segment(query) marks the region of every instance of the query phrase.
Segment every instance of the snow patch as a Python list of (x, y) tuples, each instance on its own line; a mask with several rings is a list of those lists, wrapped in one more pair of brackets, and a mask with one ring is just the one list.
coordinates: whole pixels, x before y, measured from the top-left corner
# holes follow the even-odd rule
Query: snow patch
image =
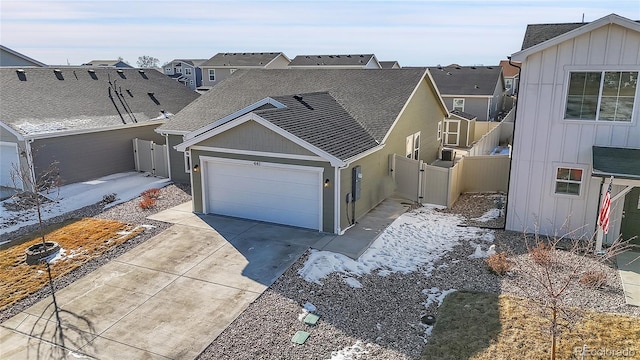
[(376, 270), (378, 275), (383, 276), (398, 272), (405, 274), (416, 271), (420, 268), (426, 268), (429, 274), (434, 268), (434, 263), (451, 250), (463, 240), (480, 239), (491, 242), (494, 236), (490, 230), (483, 230), (476, 227), (460, 227), (463, 221), (462, 216), (437, 212), (434, 207), (424, 207), (403, 214), (395, 220), (356, 261), (344, 255), (327, 251), (311, 250), (308, 258), (298, 273), (307, 281), (322, 285), (322, 279), (328, 275), (335, 272), (345, 274), (345, 281), (351, 277), (369, 274)]
[(369, 344), (364, 345), (362, 341), (359, 340), (353, 345), (345, 348), (338, 351), (334, 351), (332, 352), (330, 360), (354, 360), (358, 358), (362, 355), (366, 354), (369, 352), (364, 348), (371, 345)]
[(486, 251), (482, 250), (482, 249), (481, 245), (477, 245), (474, 254), (468, 256), (469, 258), (474, 259), (488, 258), (490, 256), (495, 254), (496, 253), (495, 249), (495, 245), (491, 245)]
[(472, 220), (480, 222), (488, 222), (488, 221), (496, 219), (502, 216), (502, 209), (492, 208), (494, 209), (491, 209), (486, 212), (481, 216), (480, 217), (471, 219)]
[(451, 289), (443, 291), (435, 287), (430, 289), (426, 289), (421, 292), (427, 296), (427, 300), (423, 305), (427, 308), (433, 304), (437, 302), (438, 308), (442, 303), (444, 299), (447, 295), (458, 290), (455, 289)]
[(343, 279), (350, 287), (355, 288), (362, 288), (363, 285), (356, 279), (353, 277), (347, 277)]

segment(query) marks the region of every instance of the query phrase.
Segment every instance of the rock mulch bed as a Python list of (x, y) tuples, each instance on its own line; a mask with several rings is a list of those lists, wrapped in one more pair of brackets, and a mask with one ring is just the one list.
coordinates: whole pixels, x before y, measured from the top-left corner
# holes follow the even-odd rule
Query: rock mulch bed
[[(438, 303), (451, 289), (479, 291), (500, 294), (525, 295), (531, 289), (521, 276), (513, 274), (502, 277), (490, 273), (483, 258), (469, 258), (475, 251), (476, 242), (462, 243), (446, 254), (431, 268), (407, 274), (393, 273), (382, 277), (376, 272), (358, 278), (362, 288), (353, 288), (346, 284), (343, 276), (334, 273), (322, 279), (323, 285), (307, 282), (298, 274), (308, 257), (308, 252), (290, 268), (200, 354), (199, 359), (314, 359), (347, 358), (370, 359), (419, 359), (432, 328), (422, 325), (421, 318), (426, 315), (438, 316)], [(573, 290), (574, 297), (566, 302), (571, 305), (601, 311), (621, 313), (640, 317), (640, 309), (625, 305), (618, 273), (613, 266), (602, 266), (607, 275), (607, 283), (603, 289), (597, 290), (580, 287)], [(495, 207), (498, 200), (504, 202), (502, 194), (463, 194), (453, 208), (440, 211), (465, 216), (467, 225), (477, 224), (486, 227), (503, 227), (504, 216), (486, 221), (470, 220), (479, 218)], [(524, 262), (526, 249), (522, 234), (501, 230), (493, 230), (496, 250), (507, 252), (512, 260), (518, 264)], [(306, 302), (316, 305), (320, 320), (314, 328), (299, 320)], [(310, 332), (310, 336), (304, 345), (294, 344), (290, 339), (299, 330)], [(568, 252), (564, 259), (569, 264), (578, 260)]]

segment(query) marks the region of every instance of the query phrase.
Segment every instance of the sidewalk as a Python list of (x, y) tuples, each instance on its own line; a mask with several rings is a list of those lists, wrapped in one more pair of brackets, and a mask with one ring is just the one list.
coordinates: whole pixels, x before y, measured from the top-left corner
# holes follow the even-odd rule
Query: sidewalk
[(617, 264), (624, 291), (626, 303), (629, 305), (640, 306), (640, 252), (627, 251), (617, 256)]

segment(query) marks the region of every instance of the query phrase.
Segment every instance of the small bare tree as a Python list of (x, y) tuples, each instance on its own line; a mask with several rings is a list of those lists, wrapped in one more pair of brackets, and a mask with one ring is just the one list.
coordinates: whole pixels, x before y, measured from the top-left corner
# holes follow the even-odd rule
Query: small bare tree
[(541, 236), (537, 231), (532, 235), (523, 234), (527, 250), (525, 257), (518, 261), (514, 269), (518, 276), (522, 276), (522, 290), (530, 301), (530, 310), (537, 313), (547, 321), (544, 331), (549, 333), (551, 339), (550, 348), (550, 356), (552, 360), (556, 359), (558, 341), (564, 331), (573, 327), (583, 318), (584, 312), (566, 303), (568, 299), (575, 298), (575, 294), (581, 286), (600, 287), (606, 282), (606, 275), (600, 266), (630, 248), (629, 240), (623, 241), (620, 237), (600, 254), (594, 256), (595, 242), (595, 235), (587, 239), (570, 239), (575, 232), (570, 232), (562, 236)]

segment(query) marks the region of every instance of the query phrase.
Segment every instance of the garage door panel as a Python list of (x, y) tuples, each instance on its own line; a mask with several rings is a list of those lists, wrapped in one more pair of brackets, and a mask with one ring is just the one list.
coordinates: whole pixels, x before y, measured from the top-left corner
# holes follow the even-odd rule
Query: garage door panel
[(207, 211), (212, 213), (316, 229), (321, 229), (321, 169), (298, 166), (285, 166), (267, 163), (256, 165), (252, 162), (221, 160), (208, 160), (206, 165), (205, 194), (208, 207)]

